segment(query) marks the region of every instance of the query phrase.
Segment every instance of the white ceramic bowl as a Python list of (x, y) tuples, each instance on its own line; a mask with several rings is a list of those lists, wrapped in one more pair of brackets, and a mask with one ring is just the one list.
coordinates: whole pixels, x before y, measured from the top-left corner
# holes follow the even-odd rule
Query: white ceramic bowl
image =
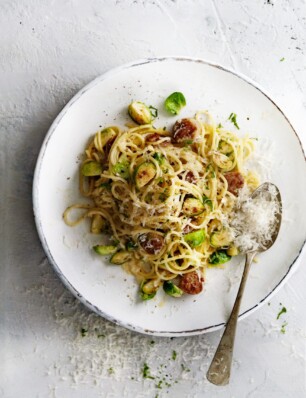
[(110, 266), (106, 260), (94, 254), (91, 247), (100, 241), (96, 236), (91, 236), (87, 222), (72, 229), (63, 223), (62, 214), (67, 206), (76, 202), (86, 202), (78, 193), (78, 162), (89, 138), (99, 127), (117, 124), (123, 126), (128, 119), (126, 109), (131, 100), (140, 100), (159, 109), (159, 115), (155, 125), (172, 125), (177, 118), (169, 117), (163, 110), (163, 101), (171, 92), (182, 91), (187, 99), (187, 105), (178, 117), (192, 117), (197, 110), (206, 109), (224, 125), (231, 112), (236, 113), (240, 131), (258, 138), (257, 154), (261, 157), (263, 166), (260, 170), (264, 176), (279, 187), (283, 200), (283, 221), (279, 237), (273, 247), (259, 257), (259, 262), (252, 267), (242, 305), (240, 318), (249, 314), (260, 306), (285, 283), (298, 264), (297, 260), (303, 247), (306, 234), (306, 170), (305, 159), (299, 139), (288, 119), (268, 95), (250, 80), (220, 66), (201, 60), (186, 58), (156, 58), (137, 61), (114, 69), (97, 78), (74, 96), (53, 123), (42, 146), (35, 171), (33, 191), (34, 210), (38, 232), (46, 254), (65, 285), (89, 308), (106, 318), (123, 326), (139, 332), (157, 335), (172, 336), (192, 335), (216, 330), (224, 325), (232, 307), (238, 287), (242, 270), (242, 262), (232, 260), (224, 269), (208, 269), (204, 293), (197, 296), (185, 296), (179, 300), (166, 296), (161, 292), (151, 301), (141, 302), (138, 297), (138, 287), (133, 277), (127, 274), (119, 267)]

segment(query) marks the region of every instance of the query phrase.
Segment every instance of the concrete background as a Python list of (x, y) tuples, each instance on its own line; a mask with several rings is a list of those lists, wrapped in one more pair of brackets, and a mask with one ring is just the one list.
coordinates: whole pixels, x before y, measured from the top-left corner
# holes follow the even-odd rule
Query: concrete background
[[(55, 116), (67, 102), (84, 84), (113, 67), (139, 58), (168, 55), (182, 55), (203, 58), (229, 67), (248, 76), (264, 87), (284, 110), (306, 146), (306, 0), (266, 0), (152, 1), (114, 1), (106, 0), (70, 1), (0, 0), (0, 205), (1, 217), (0, 262), (0, 396), (5, 398), (62, 397), (152, 397), (301, 398), (306, 395), (306, 318), (305, 314), (306, 286), (305, 255), (300, 267), (285, 286), (268, 304), (239, 324), (231, 384), (226, 387), (216, 387), (206, 381), (205, 374), (222, 332), (193, 337), (173, 339), (142, 336), (116, 326), (91, 313), (72, 297), (55, 275), (41, 247), (33, 220), (31, 196), (33, 172), (42, 141)], [(142, 373), (144, 362), (148, 364), (155, 379), (144, 379)], [(287, 307), (287, 313), (276, 319), (281, 306)]]

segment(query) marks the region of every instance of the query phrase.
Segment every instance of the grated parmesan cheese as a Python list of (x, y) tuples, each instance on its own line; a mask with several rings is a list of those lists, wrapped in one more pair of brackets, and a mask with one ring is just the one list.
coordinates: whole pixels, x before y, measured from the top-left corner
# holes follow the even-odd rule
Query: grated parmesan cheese
[(238, 197), (235, 216), (231, 221), (230, 224), (234, 234), (234, 244), (238, 247), (241, 252), (253, 251), (262, 249), (271, 241), (277, 225), (276, 221), (276, 217), (280, 210), (279, 204), (277, 198), (277, 190), (272, 184), (268, 191), (260, 193), (257, 197), (252, 199), (248, 188), (241, 189)]

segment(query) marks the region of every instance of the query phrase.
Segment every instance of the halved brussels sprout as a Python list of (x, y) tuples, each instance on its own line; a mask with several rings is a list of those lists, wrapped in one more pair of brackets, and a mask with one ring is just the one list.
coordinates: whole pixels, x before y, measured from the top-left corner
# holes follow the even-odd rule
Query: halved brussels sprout
[(197, 230), (184, 235), (184, 239), (190, 246), (190, 247), (194, 248), (201, 245), (204, 241), (206, 236), (205, 231), (206, 230)]
[(91, 232), (95, 234), (99, 234), (105, 229), (106, 223), (106, 222), (101, 215), (97, 214), (96, 214), (92, 217), (91, 228)]
[(84, 177), (85, 176), (89, 177), (92, 176), (97, 176), (101, 174), (102, 174), (103, 170), (102, 166), (99, 162), (95, 161), (90, 161), (85, 163), (84, 163), (81, 168), (81, 171)]
[(229, 246), (233, 239), (232, 235), (229, 230), (228, 228), (223, 228), (219, 231), (216, 231), (211, 234), (210, 239), (210, 245), (216, 248)]
[(164, 281), (163, 285), (163, 289), (165, 292), (167, 294), (173, 297), (181, 297), (183, 294), (184, 293), (183, 290), (182, 290), (172, 282), (170, 281)]
[(125, 156), (124, 155), (120, 157), (118, 162), (112, 167), (112, 172), (116, 175), (122, 177), (120, 178), (128, 179), (129, 177), (129, 168), (130, 164)]
[(121, 250), (112, 255), (110, 262), (113, 264), (120, 265), (126, 262), (131, 259), (132, 256), (130, 252), (123, 250)]
[(140, 285), (140, 296), (142, 299), (143, 300), (148, 300), (153, 299), (161, 284), (161, 281), (158, 279), (152, 279), (150, 280), (144, 280)]
[(195, 216), (200, 214), (205, 210), (205, 206), (204, 205), (199, 199), (193, 198), (188, 198), (184, 201), (183, 205), (182, 210), (184, 214), (190, 217)]
[(221, 169), (224, 171), (228, 171), (232, 169), (234, 167), (234, 163), (232, 159), (222, 153), (218, 152), (214, 152), (212, 156), (212, 159), (215, 164)]
[(151, 124), (153, 120), (152, 112), (151, 111), (149, 107), (143, 103), (139, 101), (134, 101), (129, 105), (128, 110), (128, 112), (131, 118), (138, 124), (142, 125), (147, 124)]
[(153, 162), (148, 161), (140, 164), (135, 171), (135, 178), (134, 176), (136, 187), (139, 189), (143, 187), (147, 184), (155, 177), (156, 173), (156, 168)]
[(107, 128), (106, 128), (100, 132), (100, 138), (102, 147), (104, 147), (111, 139), (115, 138), (117, 134), (115, 130), (113, 128), (109, 127)]
[(209, 259), (209, 263), (213, 265), (218, 265), (223, 264), (231, 260), (231, 256), (226, 253), (226, 251), (222, 250), (220, 250), (213, 253), (212, 254)]
[(96, 253), (100, 255), (107, 255), (112, 254), (117, 251), (117, 247), (113, 245), (97, 245), (93, 246), (93, 248)]
[(228, 142), (224, 140), (220, 140), (218, 147), (218, 151), (228, 156), (230, 154), (233, 152), (233, 148)]
[(184, 96), (181, 92), (174, 92), (166, 98), (164, 105), (166, 110), (173, 115), (177, 115), (184, 106), (186, 106), (186, 100)]

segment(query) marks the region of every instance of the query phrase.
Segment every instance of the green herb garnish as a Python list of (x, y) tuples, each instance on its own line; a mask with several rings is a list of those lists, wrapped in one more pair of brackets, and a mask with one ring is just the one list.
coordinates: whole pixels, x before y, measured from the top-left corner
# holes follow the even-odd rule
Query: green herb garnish
[(289, 324), (286, 322), (284, 322), (281, 327), (281, 330), (280, 330), (282, 334), (285, 334), (286, 332), (285, 327)]
[(143, 371), (142, 372), (143, 378), (151, 379), (155, 379), (155, 377), (153, 377), (150, 373), (150, 369), (148, 365), (146, 364), (148, 363), (144, 363)]
[(279, 319), (282, 314), (287, 312), (286, 306), (285, 308), (284, 305), (281, 310), (279, 312), (276, 319)]
[(280, 60), (280, 62), (283, 62), (285, 59), (283, 56)]
[(172, 360), (175, 360), (177, 356), (177, 353), (174, 349), (172, 352)]
[(163, 164), (165, 157), (162, 153), (156, 152), (153, 155), (153, 157), (160, 165)]
[(237, 129), (240, 129), (237, 123), (237, 115), (235, 113), (231, 113), (228, 119), (229, 120), (232, 122)]
[(150, 112), (154, 119), (155, 118), (158, 116), (158, 111), (155, 107), (151, 106), (149, 106), (149, 108)]

